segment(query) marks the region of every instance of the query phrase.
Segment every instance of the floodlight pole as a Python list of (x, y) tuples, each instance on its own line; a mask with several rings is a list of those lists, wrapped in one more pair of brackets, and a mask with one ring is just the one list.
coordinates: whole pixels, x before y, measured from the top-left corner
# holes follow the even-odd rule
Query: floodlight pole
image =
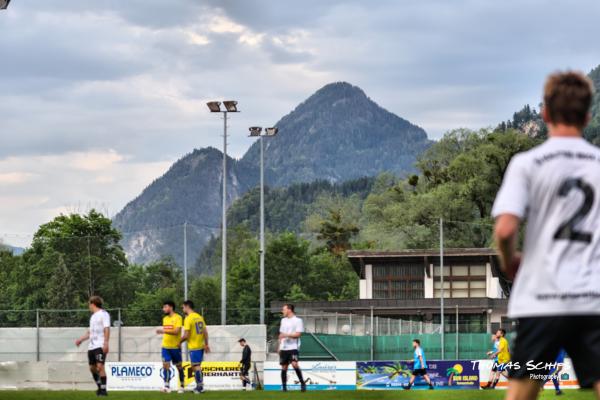
[(259, 140), (260, 142), (260, 273), (260, 317), (259, 319), (262, 326), (265, 322), (265, 224), (264, 201), (264, 155), (263, 136), (261, 135)]
[(227, 217), (226, 213), (227, 209), (226, 201), (227, 197), (227, 190), (226, 186), (227, 182), (227, 111), (223, 111), (224, 120), (223, 163), (223, 167), (222, 210), (222, 269), (221, 273), (222, 277), (221, 282), (221, 325), (226, 325), (226, 304), (227, 300), (226, 285), (227, 275), (226, 277), (227, 269)]

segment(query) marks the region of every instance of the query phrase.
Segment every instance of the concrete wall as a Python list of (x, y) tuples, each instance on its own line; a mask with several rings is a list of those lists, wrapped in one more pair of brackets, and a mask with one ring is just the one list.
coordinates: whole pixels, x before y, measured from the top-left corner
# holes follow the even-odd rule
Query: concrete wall
[[(78, 349), (74, 344), (75, 340), (85, 332), (85, 328), (12, 328), (0, 328), (0, 362), (9, 361), (87, 362), (87, 343), (82, 344)], [(212, 351), (205, 356), (206, 361), (238, 361), (241, 357), (241, 348), (236, 341), (244, 336), (253, 350), (253, 359), (257, 361), (264, 361), (266, 357), (266, 325), (241, 325), (239, 326), (208, 326), (208, 332)], [(160, 360), (161, 336), (155, 333), (156, 327), (124, 327), (120, 329), (111, 327), (110, 349), (107, 361), (140, 361), (144, 362)]]
[[(97, 388), (92, 379), (87, 363), (75, 362), (59, 362), (41, 361), (37, 362), (27, 361), (12, 361), (10, 362), (0, 362), (0, 390), (22, 390), (27, 389), (50, 390), (81, 390), (92, 391)], [(263, 381), (263, 374), (264, 362), (257, 362), (254, 364), (260, 380)]]

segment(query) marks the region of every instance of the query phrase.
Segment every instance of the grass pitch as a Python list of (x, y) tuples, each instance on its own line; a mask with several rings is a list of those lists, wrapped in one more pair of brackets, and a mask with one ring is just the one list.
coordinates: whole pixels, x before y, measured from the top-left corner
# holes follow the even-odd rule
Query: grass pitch
[[(293, 392), (284, 393), (271, 391), (237, 392), (208, 392), (202, 395), (195, 395), (189, 392), (183, 395), (152, 392), (113, 392), (109, 393), (108, 399), (115, 400), (130, 400), (137, 399), (150, 400), (189, 399), (193, 398), (204, 399), (248, 400), (261, 399), (285, 400), (290, 399), (331, 400), (371, 399), (375, 400), (386, 399), (427, 400), (431, 399), (450, 400), (470, 400), (503, 399), (506, 391), (458, 390), (439, 390), (435, 391), (423, 390), (414, 390), (412, 391), (313, 391), (305, 393)], [(0, 400), (85, 400), (98, 399), (93, 392), (75, 391), (0, 391)], [(595, 395), (590, 391), (572, 390), (565, 390), (563, 396), (556, 397), (553, 390), (545, 390), (541, 395), (540, 399), (560, 399), (593, 400)]]

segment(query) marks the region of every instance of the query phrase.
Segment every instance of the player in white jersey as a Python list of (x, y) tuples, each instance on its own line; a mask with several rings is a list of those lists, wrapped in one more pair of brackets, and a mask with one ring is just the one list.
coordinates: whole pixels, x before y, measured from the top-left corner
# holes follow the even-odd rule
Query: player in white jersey
[(91, 314), (89, 328), (83, 336), (76, 340), (75, 344), (79, 347), (82, 342), (89, 339), (88, 352), (88, 363), (94, 380), (98, 387), (96, 394), (99, 396), (106, 396), (107, 392), (106, 388), (107, 380), (105, 368), (105, 360), (109, 350), (110, 326), (110, 315), (102, 308), (103, 302), (102, 298), (98, 296), (92, 296), (89, 300), (89, 307)]
[(282, 317), (279, 333), (279, 346), (280, 364), (282, 369), (281, 373), (282, 387), (283, 391), (287, 391), (287, 372), (289, 364), (291, 364), (297, 375), (302, 392), (306, 391), (306, 384), (303, 378), (302, 372), (298, 364), (299, 358), (300, 338), (304, 330), (302, 319), (297, 317), (294, 312), (294, 306), (291, 304), (285, 304), (282, 309), (283, 319)]
[[(600, 150), (582, 138), (582, 130), (589, 121), (593, 87), (589, 79), (580, 73), (565, 72), (551, 75), (545, 85), (542, 115), (549, 129), (549, 139), (531, 150), (515, 155), (509, 164), (494, 204), (492, 214), (496, 219), (495, 234), (503, 270), (510, 278), (516, 274), (509, 302), (509, 316), (518, 320), (517, 332), (512, 362), (521, 368), (511, 368), (507, 399), (535, 399), (543, 382), (534, 380), (536, 376), (545, 376), (549, 371), (533, 370), (532, 366), (553, 362), (563, 347), (571, 357), (581, 387), (595, 387), (596, 395), (600, 398)], [(522, 256), (516, 249), (520, 222), (527, 222)]]

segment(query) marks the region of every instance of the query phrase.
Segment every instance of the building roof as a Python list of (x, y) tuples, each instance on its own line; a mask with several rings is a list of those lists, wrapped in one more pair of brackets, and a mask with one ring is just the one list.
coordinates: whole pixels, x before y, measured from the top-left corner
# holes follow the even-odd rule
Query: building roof
[[(439, 249), (413, 249), (409, 250), (392, 251), (372, 250), (351, 250), (347, 252), (347, 256), (357, 274), (364, 279), (364, 265), (366, 264), (395, 262), (401, 264), (405, 263), (416, 264), (422, 264), (426, 267), (430, 264), (439, 264), (440, 257), (440, 253)], [(448, 265), (458, 264), (466, 262), (489, 262), (497, 265), (498, 259), (496, 250), (488, 248), (446, 248), (443, 253), (445, 264)]]
[[(316, 311), (350, 313), (367, 314), (373, 309), (374, 315), (382, 316), (387, 315), (413, 315), (438, 313), (440, 309), (440, 298), (432, 298), (430, 299), (416, 299), (412, 300), (392, 299), (364, 299), (329, 301), (302, 301), (293, 303), (298, 310), (303, 309)], [(454, 313), (457, 307), (461, 314), (467, 313), (472, 314), (483, 313), (489, 310), (506, 313), (508, 299), (476, 298), (445, 298), (445, 312), (450, 313)], [(284, 303), (280, 301), (273, 301), (271, 304), (271, 311), (275, 312), (279, 310)]]
[[(349, 250), (347, 254), (349, 258), (394, 258), (417, 257), (436, 257), (440, 255), (440, 249), (408, 249), (406, 250), (391, 251), (385, 250)], [(444, 248), (444, 256), (487, 256), (496, 255), (497, 253), (496, 249), (486, 248)]]
[[(347, 252), (347, 256), (354, 270), (361, 279), (365, 279), (365, 264), (384, 264), (389, 263), (400, 264), (423, 265), (426, 274), (429, 275), (429, 264), (440, 265), (440, 249), (411, 249), (409, 250), (388, 251), (380, 250), (351, 250)], [(491, 267), (492, 275), (500, 278), (500, 284), (505, 294), (510, 293), (510, 282), (503, 278), (500, 268), (499, 258), (496, 250), (489, 248), (445, 248), (443, 253), (445, 266), (458, 265), (465, 265), (465, 263), (490, 263)]]

